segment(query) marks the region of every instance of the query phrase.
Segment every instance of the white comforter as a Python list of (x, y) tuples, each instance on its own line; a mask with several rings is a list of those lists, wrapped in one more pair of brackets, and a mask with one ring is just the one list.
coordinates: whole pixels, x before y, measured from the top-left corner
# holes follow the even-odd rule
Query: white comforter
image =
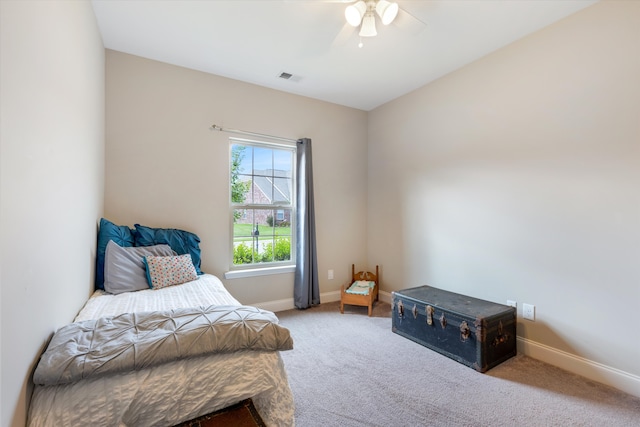
[[(263, 418), (269, 426), (294, 426), (294, 404), (280, 352), (246, 351), (237, 353), (212, 355), (172, 362), (143, 370), (85, 380), (66, 385), (35, 387), (30, 408), (29, 426), (69, 426), (84, 425), (107, 426), (171, 426), (233, 404), (251, 397)], [(112, 316), (128, 312), (163, 310), (204, 305), (239, 305), (215, 276), (203, 275), (197, 280), (186, 284), (158, 290), (149, 290), (113, 295), (97, 290), (79, 314), (76, 321)]]

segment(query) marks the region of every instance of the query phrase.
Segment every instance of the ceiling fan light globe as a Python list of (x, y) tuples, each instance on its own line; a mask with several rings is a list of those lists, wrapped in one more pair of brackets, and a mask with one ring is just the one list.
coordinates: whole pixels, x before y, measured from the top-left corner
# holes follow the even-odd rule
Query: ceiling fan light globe
[(366, 3), (361, 0), (353, 4), (348, 6), (345, 10), (345, 18), (349, 24), (355, 27), (359, 26), (362, 20), (367, 8)]
[(373, 14), (368, 14), (363, 19), (361, 28), (359, 34), (362, 37), (372, 37), (377, 35), (375, 24), (375, 18)]
[(399, 5), (395, 2), (390, 2), (386, 0), (380, 0), (376, 6), (376, 12), (382, 21), (383, 25), (387, 25), (391, 23), (395, 19), (397, 15), (399, 10)]

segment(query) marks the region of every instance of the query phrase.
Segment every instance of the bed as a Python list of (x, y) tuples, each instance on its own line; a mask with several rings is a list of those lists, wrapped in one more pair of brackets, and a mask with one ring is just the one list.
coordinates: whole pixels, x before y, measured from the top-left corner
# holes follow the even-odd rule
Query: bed
[[(124, 322), (129, 326), (116, 330), (136, 331), (134, 337), (140, 336), (146, 322), (159, 322), (154, 316), (163, 315), (162, 325), (181, 323), (191, 325), (222, 310), (235, 316), (239, 312), (269, 320), (269, 326), (275, 328), (281, 341), (286, 341), (287, 329), (277, 326), (277, 318), (273, 313), (242, 305), (226, 290), (218, 277), (204, 273), (195, 280), (169, 287), (114, 294), (96, 290), (71, 324), (57, 331), (33, 374), (35, 386), (29, 411), (28, 425), (33, 426), (70, 426), (79, 425), (114, 426), (172, 426), (250, 398), (268, 426), (294, 426), (294, 403), (280, 351), (292, 346), (292, 341), (275, 349), (227, 349), (214, 353), (203, 351), (146, 364), (139, 361), (147, 358), (141, 350), (134, 348), (136, 369), (112, 370), (114, 362), (97, 359), (100, 363), (95, 368), (87, 369), (92, 364), (86, 360), (95, 351), (107, 346), (94, 346), (85, 352), (79, 367), (69, 369), (65, 364), (76, 356), (65, 358), (59, 355), (57, 349), (80, 348), (86, 343), (91, 344), (99, 334)], [(201, 337), (209, 324), (190, 332), (192, 338), (180, 335), (182, 346), (174, 346), (181, 352), (187, 339), (191, 344), (205, 342)], [(58, 362), (48, 371), (53, 380), (42, 373), (47, 361)], [(162, 343), (172, 342), (175, 332), (166, 334)], [(148, 353), (152, 356), (159, 354), (157, 341)], [(154, 326), (147, 336), (162, 329)], [(64, 338), (65, 333), (72, 334), (72, 338)], [(235, 324), (228, 330), (240, 327)]]
[(368, 316), (371, 317), (374, 302), (378, 300), (379, 288), (379, 269), (376, 264), (376, 273), (362, 271), (355, 273), (355, 264), (352, 264), (351, 282), (348, 286), (342, 285), (341, 288), (340, 313), (344, 314), (344, 305), (355, 305), (368, 307)]

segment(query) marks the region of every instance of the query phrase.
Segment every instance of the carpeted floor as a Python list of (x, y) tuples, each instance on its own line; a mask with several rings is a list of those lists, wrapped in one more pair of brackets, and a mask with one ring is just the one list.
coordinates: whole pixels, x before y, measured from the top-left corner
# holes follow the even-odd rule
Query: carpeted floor
[(296, 426), (301, 427), (324, 426), (634, 426), (640, 426), (640, 399), (525, 356), (519, 355), (482, 374), (391, 332), (390, 305), (382, 302), (376, 304), (372, 317), (367, 317), (367, 307), (347, 306), (344, 315), (339, 314), (339, 303), (335, 302), (304, 310), (290, 310), (277, 313), (282, 325), (290, 329), (294, 340), (294, 350), (282, 352), (296, 404)]

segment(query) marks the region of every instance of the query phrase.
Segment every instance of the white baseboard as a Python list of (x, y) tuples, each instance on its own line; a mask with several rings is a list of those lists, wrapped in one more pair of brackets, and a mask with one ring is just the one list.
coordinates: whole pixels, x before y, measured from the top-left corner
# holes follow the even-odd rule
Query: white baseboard
[[(292, 298), (288, 298), (286, 299), (278, 300), (261, 303), (251, 304), (252, 305), (259, 308), (270, 311), (275, 312), (283, 311), (295, 308), (294, 299)], [(332, 302), (340, 300), (340, 291), (331, 291), (333, 292), (322, 293), (320, 296), (321, 303)]]
[(270, 311), (275, 312), (283, 311), (295, 308), (293, 298), (286, 299), (278, 300), (268, 302), (251, 304), (250, 305), (257, 307), (261, 309)]
[[(523, 354), (594, 381), (605, 384), (640, 398), (640, 376), (635, 375), (585, 358), (568, 353), (522, 337), (517, 337), (517, 352)], [(256, 307), (275, 312), (287, 310), (295, 308), (293, 298), (254, 304)], [(321, 294), (321, 303), (340, 301), (340, 291), (333, 291)], [(391, 293), (380, 290), (379, 295), (380, 302), (392, 303)]]
[(615, 388), (637, 397), (640, 397), (640, 376), (635, 375), (585, 358), (568, 353), (522, 337), (517, 337), (517, 352), (528, 356), (589, 379)]
[(391, 293), (383, 291), (379, 291), (379, 300), (387, 303), (391, 304), (392, 300), (392, 298)]
[[(253, 304), (252, 305), (262, 309), (274, 312), (283, 311), (296, 308), (295, 307), (293, 298), (285, 299)], [(340, 291), (333, 291), (320, 294), (321, 303), (340, 301)], [(379, 300), (390, 304), (391, 301), (391, 294), (387, 292), (381, 291), (379, 293)]]

